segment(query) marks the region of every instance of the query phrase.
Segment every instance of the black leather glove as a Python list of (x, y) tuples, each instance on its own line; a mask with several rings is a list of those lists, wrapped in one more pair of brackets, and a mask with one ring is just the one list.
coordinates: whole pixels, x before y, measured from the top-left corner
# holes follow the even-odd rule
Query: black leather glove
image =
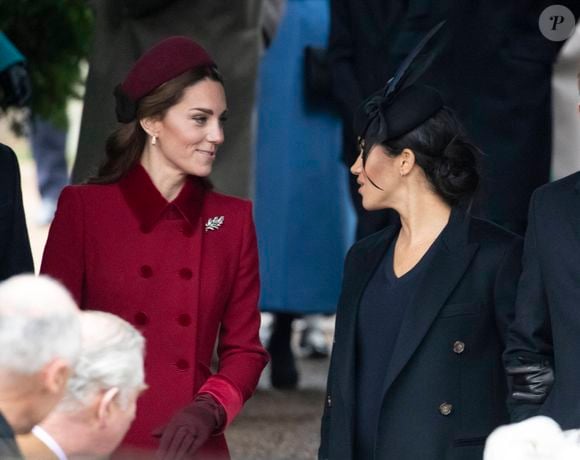
[(536, 404), (540, 404), (544, 402), (552, 387), (554, 380), (554, 374), (552, 366), (550, 362), (546, 360), (540, 362), (522, 357), (518, 357), (519, 364), (510, 365), (506, 366), (506, 373), (511, 378), (512, 388), (512, 393), (511, 395), (514, 400)]
[(160, 446), (157, 452), (157, 457), (162, 460), (193, 459), (197, 450), (203, 445), (212, 434), (222, 427), (226, 419), (225, 410), (213, 397), (206, 393), (202, 393), (196, 397), (193, 402), (176, 413), (164, 429), (156, 431), (155, 435), (161, 434)]
[(9, 106), (23, 107), (29, 103), (32, 92), (31, 82), (25, 64), (21, 63), (17, 63), (0, 72), (0, 105), (5, 108)]

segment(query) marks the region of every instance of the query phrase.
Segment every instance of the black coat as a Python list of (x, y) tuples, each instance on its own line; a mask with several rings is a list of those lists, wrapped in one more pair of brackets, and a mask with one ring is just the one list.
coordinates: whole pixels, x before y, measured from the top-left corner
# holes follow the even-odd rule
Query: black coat
[[(485, 437), (497, 426), (509, 420), (506, 404), (506, 385), (501, 358), (508, 326), (512, 320), (516, 285), (520, 272), (521, 238), (486, 221), (466, 216), (462, 211), (454, 210), (431, 262), (403, 319), (390, 364), (384, 380), (384, 392), (377, 431), (376, 459), (416, 460), (481, 459)], [(354, 442), (356, 327), (357, 310), (366, 285), (397, 232), (398, 227), (391, 226), (353, 245), (346, 259), (343, 286), (337, 313), (334, 347), (329, 372), (327, 398), (322, 421), (320, 459), (357, 459), (353, 449)]]
[(356, 144), (352, 124), (354, 112), (360, 103), (378, 89), (383, 87), (396, 68), (398, 62), (391, 58), (392, 43), (398, 35), (407, 0), (331, 0), (331, 24), (328, 47), (331, 65), (332, 90), (340, 113), (344, 122), (344, 144), (343, 157), (346, 164), (350, 166), (356, 158), (355, 148)]
[(33, 261), (28, 236), (22, 200), (19, 169), (16, 157), (13, 151), (5, 145), (0, 144), (0, 282), (16, 274), (34, 271)]
[(4, 460), (19, 460), (23, 459), (20, 452), (15, 440), (14, 433), (12, 429), (0, 411), (0, 458)]
[(552, 360), (555, 368), (555, 382), (549, 395), (543, 406), (525, 405), (514, 402), (513, 418), (517, 420), (539, 414), (551, 416), (565, 429), (580, 428), (580, 369), (578, 358), (580, 347), (580, 172), (540, 188), (532, 196), (529, 213), (529, 222), (525, 242), (522, 274), (518, 288), (516, 308), (516, 319), (511, 330), (505, 356), (507, 364), (517, 364), (517, 357), (522, 356), (535, 360)]

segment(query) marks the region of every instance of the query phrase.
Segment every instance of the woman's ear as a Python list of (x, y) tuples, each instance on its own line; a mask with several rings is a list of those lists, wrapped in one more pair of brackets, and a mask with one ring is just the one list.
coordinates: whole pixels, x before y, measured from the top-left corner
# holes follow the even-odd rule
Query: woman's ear
[(118, 395), (119, 391), (118, 387), (113, 387), (101, 394), (100, 399), (98, 403), (97, 410), (97, 417), (100, 428), (101, 427), (105, 426), (110, 415), (113, 409), (114, 399)]
[(148, 117), (147, 118), (143, 118), (139, 120), (139, 123), (144, 131), (151, 137), (160, 135), (159, 134), (158, 132), (159, 130), (157, 125), (158, 121), (156, 118)]
[(414, 153), (411, 149), (405, 148), (399, 156), (400, 160), (400, 172), (401, 176), (405, 176), (409, 174), (412, 170), (416, 162), (416, 158)]

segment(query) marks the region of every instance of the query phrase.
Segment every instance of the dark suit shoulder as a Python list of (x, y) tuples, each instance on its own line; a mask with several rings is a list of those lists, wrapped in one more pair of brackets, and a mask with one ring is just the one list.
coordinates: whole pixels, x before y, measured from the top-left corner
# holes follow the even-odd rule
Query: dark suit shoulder
[(17, 160), (16, 156), (14, 152), (11, 148), (4, 144), (0, 143), (0, 171), (4, 171), (6, 170), (12, 172), (17, 166)]
[(536, 190), (533, 195), (533, 199), (538, 200), (546, 200), (561, 199), (570, 194), (576, 191), (580, 192), (580, 172), (575, 173), (553, 182), (543, 185)]
[(470, 220), (470, 224), (469, 237), (471, 242), (486, 243), (494, 243), (502, 245), (510, 245), (515, 242), (522, 241), (522, 237), (490, 221), (481, 218), (471, 217)]
[(538, 188), (533, 194), (530, 201), (530, 220), (534, 220), (538, 219), (543, 221), (548, 225), (568, 219), (572, 212), (576, 212), (576, 206), (572, 206), (580, 197), (580, 171), (561, 179), (544, 185)]
[(17, 158), (13, 150), (9, 147), (0, 143), (0, 184), (3, 194), (9, 193), (14, 189), (15, 183), (19, 177), (19, 170)]

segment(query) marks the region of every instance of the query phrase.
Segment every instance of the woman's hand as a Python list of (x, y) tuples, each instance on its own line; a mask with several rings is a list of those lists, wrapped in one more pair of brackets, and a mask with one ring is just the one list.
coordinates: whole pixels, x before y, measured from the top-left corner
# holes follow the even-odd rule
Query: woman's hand
[(176, 413), (165, 427), (154, 431), (153, 436), (161, 436), (160, 445), (156, 456), (161, 460), (193, 459), (196, 451), (204, 444), (211, 435), (222, 427), (226, 418), (224, 409), (213, 397), (206, 393), (202, 393), (196, 397), (193, 402)]

